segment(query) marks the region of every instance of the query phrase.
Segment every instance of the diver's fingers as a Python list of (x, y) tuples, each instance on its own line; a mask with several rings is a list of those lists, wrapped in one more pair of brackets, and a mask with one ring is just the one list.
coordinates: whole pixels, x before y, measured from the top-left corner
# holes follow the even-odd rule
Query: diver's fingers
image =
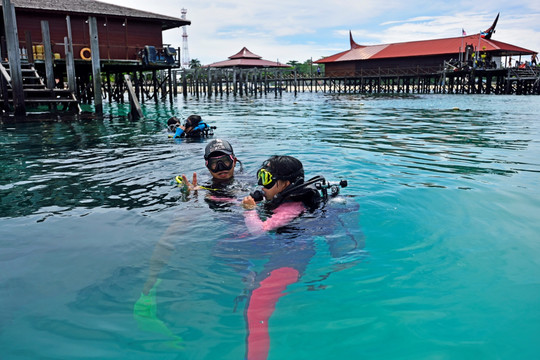
[(191, 185), (188, 180), (186, 175), (184, 174), (182, 174), (182, 179), (184, 183), (187, 187), (191, 186)]
[(193, 176), (193, 181), (192, 185), (195, 186), (197, 186), (197, 175), (194, 171)]

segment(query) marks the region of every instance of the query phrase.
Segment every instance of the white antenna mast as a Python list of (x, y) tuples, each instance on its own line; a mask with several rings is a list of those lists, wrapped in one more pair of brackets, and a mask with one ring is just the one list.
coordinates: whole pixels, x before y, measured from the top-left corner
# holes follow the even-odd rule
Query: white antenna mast
[[(182, 43), (181, 66), (181, 67), (186, 69), (189, 68), (190, 64), (190, 60), (188, 46), (188, 41), (187, 26), (185, 25), (181, 27), (183, 28)], [(181, 18), (185, 20), (186, 19), (187, 9), (183, 8), (181, 10)]]

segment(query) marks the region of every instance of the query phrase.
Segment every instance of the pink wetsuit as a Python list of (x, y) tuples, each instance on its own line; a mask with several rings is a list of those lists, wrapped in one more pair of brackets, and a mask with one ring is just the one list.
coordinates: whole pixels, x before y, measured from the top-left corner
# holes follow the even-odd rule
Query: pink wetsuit
[(261, 234), (267, 231), (270, 231), (286, 225), (301, 214), (305, 209), (304, 205), (300, 202), (287, 202), (280, 205), (273, 211), (273, 215), (264, 221), (261, 220), (255, 210), (245, 211), (244, 214), (245, 222), (249, 232), (254, 235)]
[[(268, 322), (280, 297), (284, 295), (284, 292), (287, 286), (297, 281), (300, 274), (299, 271), (291, 267), (280, 267), (270, 272), (265, 279), (261, 281), (258, 287), (252, 291), (245, 313), (248, 329), (246, 340), (247, 353), (246, 356), (247, 360), (263, 360), (267, 359), (270, 345), (270, 340), (268, 328)], [(300, 202), (287, 202), (280, 205), (273, 211), (273, 215), (263, 222), (259, 217), (256, 210), (244, 211), (245, 222), (248, 229), (251, 234), (255, 235), (270, 231), (286, 225), (301, 214), (305, 209), (304, 205)]]

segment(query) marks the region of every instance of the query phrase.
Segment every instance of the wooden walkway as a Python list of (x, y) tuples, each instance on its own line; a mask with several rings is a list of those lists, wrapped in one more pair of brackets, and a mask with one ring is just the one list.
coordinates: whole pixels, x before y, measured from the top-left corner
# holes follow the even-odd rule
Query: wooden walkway
[(435, 71), (431, 69), (382, 69), (336, 77), (314, 76), (310, 74), (299, 74), (294, 71), (278, 69), (222, 69), (205, 68), (194, 70), (182, 70), (173, 77), (181, 81), (181, 91), (184, 95), (205, 96), (225, 95), (254, 96), (273, 93), (277, 95), (286, 92), (318, 92), (343, 94), (347, 93), (392, 94), (499, 94), (536, 95), (540, 94), (540, 72), (539, 68), (518, 69), (514, 68), (496, 69), (474, 69), (466, 71)]

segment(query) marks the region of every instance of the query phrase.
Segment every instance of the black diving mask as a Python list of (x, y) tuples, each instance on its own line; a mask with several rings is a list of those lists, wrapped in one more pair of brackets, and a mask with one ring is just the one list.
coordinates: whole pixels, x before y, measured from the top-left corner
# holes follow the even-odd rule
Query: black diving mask
[(221, 155), (223, 156), (212, 157), (207, 160), (206, 161), (206, 166), (210, 171), (215, 173), (218, 172), (224, 171), (228, 171), (232, 169), (234, 164), (234, 157), (231, 155)]

